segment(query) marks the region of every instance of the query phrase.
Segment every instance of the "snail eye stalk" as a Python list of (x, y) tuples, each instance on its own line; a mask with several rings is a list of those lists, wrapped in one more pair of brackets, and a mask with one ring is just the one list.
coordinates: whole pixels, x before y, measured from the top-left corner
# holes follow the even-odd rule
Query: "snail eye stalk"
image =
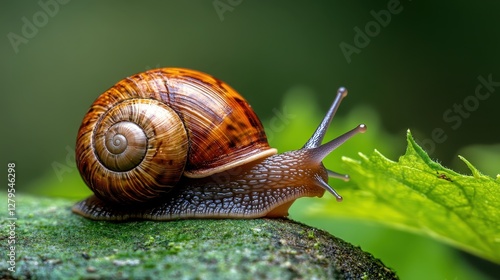
[[(332, 119), (341, 103), (342, 99), (346, 96), (348, 92), (346, 88), (340, 87), (337, 92), (337, 94), (331, 106), (321, 123), (311, 137), (306, 143), (302, 149), (309, 149), (312, 161), (319, 163), (334, 150), (355, 135), (359, 133), (364, 133), (367, 129), (366, 125), (361, 124), (340, 136), (324, 144), (321, 144), (327, 131)], [(336, 197), (337, 201), (341, 201), (342, 197), (330, 186), (321, 178), (317, 178), (319, 185)], [(345, 174), (340, 174), (330, 170), (327, 170), (328, 176), (334, 178), (341, 179), (345, 181), (349, 181), (349, 176)]]

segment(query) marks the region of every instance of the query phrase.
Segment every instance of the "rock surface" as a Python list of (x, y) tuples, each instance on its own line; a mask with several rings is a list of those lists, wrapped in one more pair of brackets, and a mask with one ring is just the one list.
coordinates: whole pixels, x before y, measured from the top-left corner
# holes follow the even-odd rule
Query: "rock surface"
[[(91, 221), (71, 213), (70, 208), (74, 202), (69, 200), (18, 195), (16, 199), (15, 242), (15, 273), (10, 272), (7, 254), (2, 254), (4, 259), (0, 264), (0, 279), (196, 279), (397, 279), (396, 274), (368, 253), (325, 232), (287, 219), (219, 220), (182, 220), (171, 222), (138, 221), (121, 223)], [(1, 252), (9, 252), (9, 226), (14, 220), (2, 219)], [(1, 209), (7, 209), (6, 198), (0, 202)]]

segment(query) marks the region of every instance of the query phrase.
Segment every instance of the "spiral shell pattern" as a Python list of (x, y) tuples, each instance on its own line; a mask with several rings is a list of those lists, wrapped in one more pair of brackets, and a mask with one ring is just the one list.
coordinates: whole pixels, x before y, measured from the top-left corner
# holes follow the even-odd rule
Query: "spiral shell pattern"
[(76, 156), (78, 166), (85, 181), (98, 197), (119, 204), (131, 204), (149, 201), (170, 190), (180, 178), (185, 166), (188, 147), (188, 140), (185, 128), (177, 114), (170, 108), (164, 104), (154, 99), (130, 99), (119, 103), (107, 110), (101, 104), (102, 100), (97, 100), (87, 116), (86, 120), (89, 124), (93, 123), (97, 125), (84, 125), (80, 130)]

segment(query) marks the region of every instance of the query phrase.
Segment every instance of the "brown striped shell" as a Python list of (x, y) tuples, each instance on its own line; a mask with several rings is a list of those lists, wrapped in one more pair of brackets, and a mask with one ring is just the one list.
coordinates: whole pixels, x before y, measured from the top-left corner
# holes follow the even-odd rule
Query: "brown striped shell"
[(149, 201), (170, 190), (181, 177), (202, 178), (262, 158), (275, 154), (276, 150), (269, 146), (262, 124), (245, 99), (227, 84), (207, 74), (192, 70), (177, 68), (160, 68), (140, 73), (122, 80), (98, 97), (89, 110), (83, 121), (77, 136), (76, 155), (77, 164), (83, 179), (99, 198), (113, 203), (126, 204)]

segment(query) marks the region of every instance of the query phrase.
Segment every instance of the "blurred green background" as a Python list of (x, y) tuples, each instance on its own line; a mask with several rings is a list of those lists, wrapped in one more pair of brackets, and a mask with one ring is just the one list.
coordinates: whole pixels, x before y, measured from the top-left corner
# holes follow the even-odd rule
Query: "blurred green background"
[[(1, 65), (1, 157), (4, 163), (14, 161), (17, 166), (17, 189), (29, 193), (82, 198), (87, 192), (75, 168), (73, 152), (77, 130), (89, 106), (98, 95), (124, 77), (153, 68), (173, 66), (197, 69), (213, 75), (229, 83), (249, 101), (266, 126), (271, 144), (282, 151), (300, 147), (307, 139), (328, 107), (338, 86), (346, 86), (350, 93), (334, 121), (330, 138), (361, 122), (368, 124), (369, 131), (351, 144), (336, 151), (327, 165), (333, 168), (340, 163), (340, 155), (355, 157), (358, 151), (369, 153), (376, 148), (394, 160), (405, 151), (405, 131), (410, 128), (417, 141), (444, 165), (468, 174), (464, 165), (455, 160), (457, 154), (463, 155), (485, 173), (493, 176), (500, 172), (500, 134), (498, 130), (500, 85), (491, 87), (491, 94), (484, 100), (474, 98), (479, 76), (499, 82), (500, 36), (497, 20), (500, 2), (488, 1), (474, 6), (466, 2), (396, 1), (274, 1), (270, 3), (262, 1), (67, 1), (44, 0), (38, 1), (4, 1), (0, 2)], [(291, 217), (324, 229), (371, 252), (407, 279), (489, 279), (499, 268), (426, 238), (364, 222), (343, 219), (327, 220), (305, 218), (302, 210), (314, 205), (314, 199), (302, 199), (292, 208)], [(437, 128), (448, 137), (441, 144), (431, 138)], [(278, 118), (283, 125), (269, 129), (272, 118)], [(357, 49), (348, 56), (341, 50), (341, 45)], [(277, 112), (286, 112), (294, 117), (282, 119)], [(466, 113), (453, 112), (461, 103)], [(375, 23), (377, 15), (386, 22)], [(357, 28), (367, 37), (363, 41)]]

